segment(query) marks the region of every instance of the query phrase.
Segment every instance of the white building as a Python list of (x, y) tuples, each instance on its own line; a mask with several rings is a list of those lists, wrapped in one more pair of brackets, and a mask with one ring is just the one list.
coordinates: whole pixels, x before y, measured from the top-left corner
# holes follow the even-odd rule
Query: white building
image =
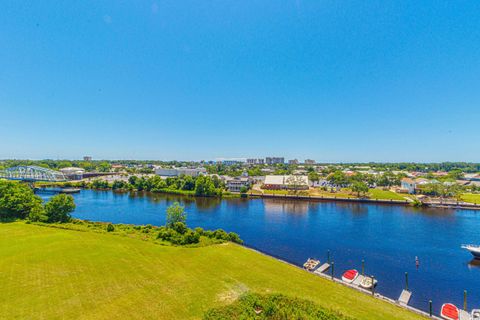
[(403, 178), (401, 181), (401, 188), (406, 190), (409, 194), (414, 194), (417, 185), (414, 179), (408, 178)]
[(83, 179), (83, 174), (85, 173), (85, 169), (76, 167), (66, 167), (58, 170), (64, 174), (66, 178), (73, 180), (79, 180)]
[(308, 176), (304, 175), (267, 175), (265, 178), (264, 184), (262, 188), (265, 189), (278, 190), (282, 189), (297, 190), (307, 190), (310, 184), (308, 178)]
[(225, 177), (225, 183), (228, 190), (232, 192), (240, 192), (243, 186), (244, 187), (249, 188), (250, 184), (250, 180), (249, 177), (246, 177), (242, 176), (240, 177)]
[(246, 160), (247, 164), (252, 165), (257, 165), (264, 164), (265, 162), (265, 160), (260, 158), (251, 158)]
[(157, 167), (155, 170), (155, 174), (164, 177), (175, 177), (183, 175), (187, 175), (190, 176), (195, 177), (202, 174), (206, 174), (207, 172), (205, 168), (165, 168)]
[(316, 164), (316, 161), (311, 159), (306, 159), (304, 163), (308, 165), (312, 165)]

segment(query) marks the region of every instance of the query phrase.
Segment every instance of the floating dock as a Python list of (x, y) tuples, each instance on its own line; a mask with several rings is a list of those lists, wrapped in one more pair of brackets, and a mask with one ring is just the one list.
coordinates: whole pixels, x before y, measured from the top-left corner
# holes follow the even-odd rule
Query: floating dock
[(329, 263), (325, 263), (323, 264), (318, 268), (313, 272), (317, 274), (322, 274), (330, 268), (330, 264)]
[(401, 294), (398, 300), (398, 302), (399, 304), (404, 306), (408, 305), (409, 301), (410, 301), (411, 295), (412, 293), (410, 291), (403, 289), (405, 290), (402, 290)]

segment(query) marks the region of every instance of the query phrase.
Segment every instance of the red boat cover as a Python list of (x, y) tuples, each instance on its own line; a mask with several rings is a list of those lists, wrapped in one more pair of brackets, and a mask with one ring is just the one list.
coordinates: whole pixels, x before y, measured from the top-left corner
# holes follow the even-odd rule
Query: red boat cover
[(454, 305), (449, 303), (442, 305), (441, 315), (446, 318), (451, 319), (458, 320), (459, 318), (459, 312), (458, 308)]
[(347, 279), (352, 280), (357, 276), (358, 272), (358, 271), (353, 269), (352, 270), (348, 270), (342, 275)]

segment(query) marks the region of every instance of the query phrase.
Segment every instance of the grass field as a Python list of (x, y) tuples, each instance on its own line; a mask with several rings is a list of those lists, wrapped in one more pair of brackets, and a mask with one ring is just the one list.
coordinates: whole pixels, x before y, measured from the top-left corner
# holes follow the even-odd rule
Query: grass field
[(480, 204), (480, 194), (465, 193), (467, 194), (462, 194), (461, 198), (462, 200), (463, 201), (471, 203)]
[(369, 194), (371, 199), (388, 200), (399, 200), (406, 201), (405, 196), (388, 190), (383, 190), (375, 188), (376, 189), (371, 189), (369, 190)]
[(259, 253), (231, 243), (195, 248), (164, 246), (147, 241), (104, 233), (68, 230), (15, 222), (0, 224), (0, 286), (2, 290), (0, 297), (0, 318), (13, 319), (199, 319), (207, 309), (228, 304), (248, 290), (260, 293), (281, 293), (291, 296), (309, 299), (324, 307), (336, 310), (358, 319), (419, 319), (417, 315), (318, 277)]

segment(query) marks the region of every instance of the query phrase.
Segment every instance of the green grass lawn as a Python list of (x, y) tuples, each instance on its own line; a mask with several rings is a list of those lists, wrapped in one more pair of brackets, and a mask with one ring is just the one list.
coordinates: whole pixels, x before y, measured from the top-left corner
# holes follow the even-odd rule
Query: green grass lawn
[(231, 243), (194, 248), (165, 246), (124, 236), (86, 231), (75, 231), (16, 222), (0, 224), (0, 318), (13, 319), (199, 319), (206, 310), (231, 303), (240, 295), (249, 290), (260, 293), (281, 293), (294, 297), (309, 299), (321, 306), (338, 311), (358, 319), (420, 319), (417, 315), (353, 290), (318, 277), (259, 253)]
[(397, 200), (406, 201), (405, 196), (388, 190), (384, 190), (375, 188), (376, 189), (371, 189), (369, 190), (369, 194), (371, 199), (388, 200)]
[(465, 193), (467, 194), (462, 194), (461, 198), (462, 200), (463, 201), (471, 203), (480, 204), (480, 194)]

